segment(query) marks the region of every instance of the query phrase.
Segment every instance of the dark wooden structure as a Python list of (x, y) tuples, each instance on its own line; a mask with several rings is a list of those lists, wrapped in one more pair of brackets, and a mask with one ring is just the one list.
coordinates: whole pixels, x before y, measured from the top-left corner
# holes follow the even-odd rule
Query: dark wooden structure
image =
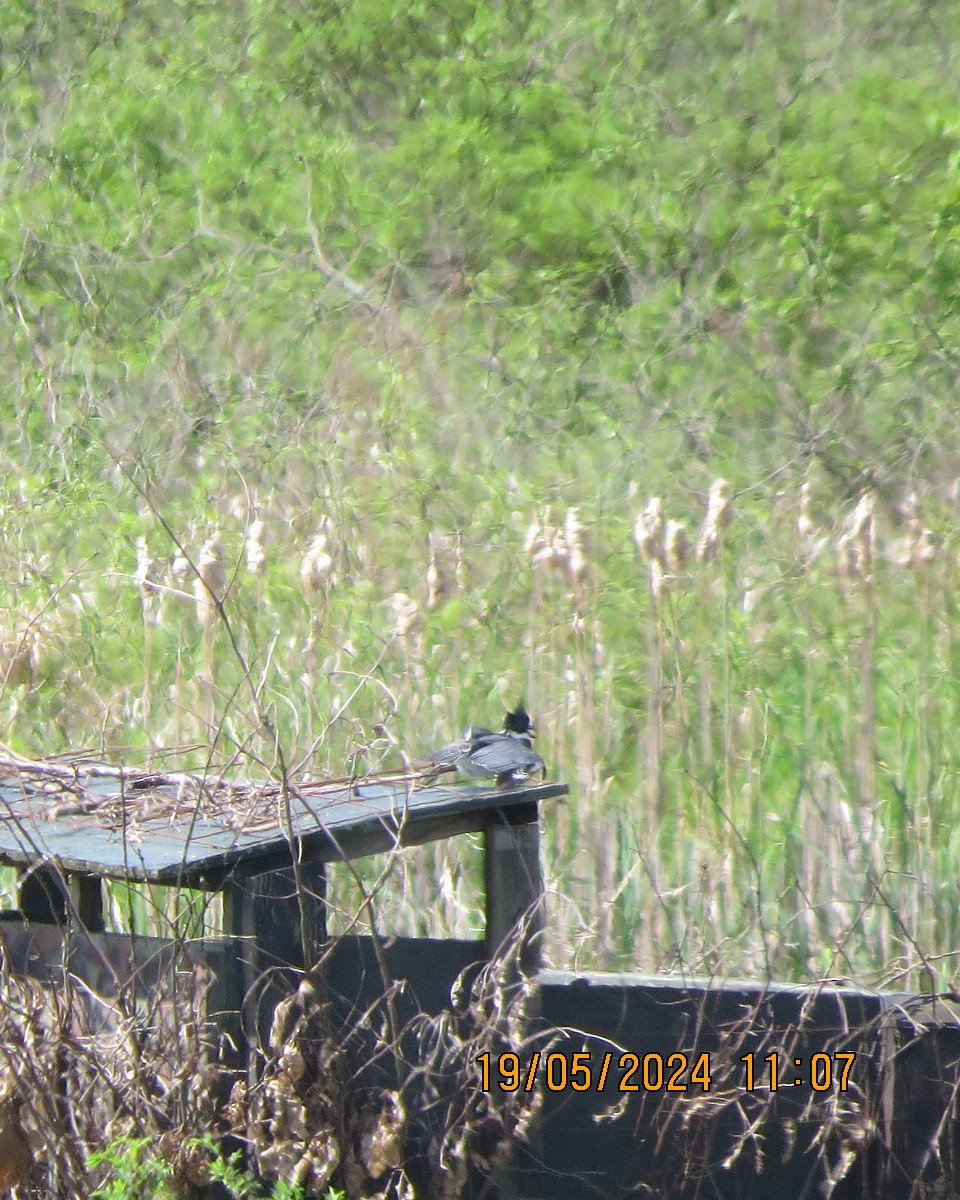
[[(99, 764), (28, 764), (0, 779), (0, 862), (21, 868), (19, 907), (0, 914), (0, 935), (10, 968), (49, 983), (66, 969), (107, 998), (132, 981), (146, 992), (156, 985), (175, 949), (209, 972), (208, 1015), (217, 1019), (239, 1070), (249, 1049), (265, 1036), (276, 1004), (320, 957), (326, 940), (325, 865), (470, 832), (485, 834), (487, 926), (485, 944), (473, 946), (473, 960), (490, 957), (522, 919), (524, 926), (523, 968), (533, 972), (539, 964), (543, 885), (539, 854), (539, 802), (567, 793), (558, 782), (511, 788), (420, 786), (421, 781), (401, 775), (289, 785), (240, 785), (217, 777), (128, 771)], [(225, 936), (191, 943), (105, 931), (103, 887), (108, 878), (222, 893)]]
[[(528, 1173), (541, 1181), (548, 1165), (547, 1195), (554, 1200), (660, 1195), (679, 1200), (795, 1200), (828, 1196), (835, 1200), (899, 1200), (954, 1196), (960, 1191), (957, 1104), (960, 1081), (960, 1010), (950, 1001), (824, 983), (806, 986), (740, 981), (712, 981), (544, 971), (539, 978), (543, 1026), (564, 1031), (550, 1046), (570, 1063), (575, 1053), (587, 1053), (593, 1081), (598, 1081), (604, 1056), (617, 1046), (637, 1055), (638, 1069), (627, 1082), (616, 1052), (603, 1091), (546, 1090), (537, 1161), (529, 1156)], [(683, 1073), (668, 1093), (669, 1059), (683, 1051), (691, 1067), (703, 1054), (711, 1075), (709, 1092)], [(769, 1056), (777, 1055), (778, 1075), (772, 1091)], [(847, 1065), (846, 1088), (839, 1086)]]
[[(451, 989), (521, 930), (518, 973), (536, 977), (536, 1004), (528, 1005), (522, 1071), (542, 1048), (536, 1084), (543, 1100), (536, 1125), (494, 1177), (500, 1200), (669, 1195), (674, 1200), (775, 1200), (830, 1195), (835, 1200), (890, 1200), (952, 1195), (960, 1191), (957, 1097), (960, 1090), (960, 1020), (957, 1006), (938, 998), (887, 994), (825, 984), (806, 987), (539, 971), (544, 912), (539, 840), (539, 803), (567, 792), (562, 783), (510, 789), (423, 787), (402, 776), (285, 786), (233, 784), (218, 778), (125, 771), (91, 763), (0, 767), (0, 860), (21, 870), (19, 907), (0, 914), (0, 946), (8, 969), (55, 987), (65, 974), (83, 980), (91, 997), (108, 999), (123, 987), (154, 994), (185, 961), (208, 981), (207, 1012), (223, 1032), (223, 1059), (233, 1072), (254, 1071), (252, 1048), (263, 1043), (274, 1009), (325, 949), (326, 864), (469, 832), (484, 832), (487, 929), (483, 943), (449, 939), (343, 937), (326, 957), (325, 978), (343, 1026), (379, 1002), (388, 979), (406, 981), (394, 999), (401, 1024), (417, 1014), (442, 1014), (451, 1008)], [(191, 942), (105, 931), (103, 884), (109, 878), (222, 893), (225, 935)], [(820, 1088), (815, 1069), (837, 1071), (853, 1055), (847, 1092)], [(688, 1070), (672, 1093), (666, 1087), (673, 1054), (687, 1055)], [(698, 1087), (690, 1071), (698, 1055), (707, 1055), (712, 1089)], [(781, 1077), (775, 1093), (766, 1076), (770, 1054), (779, 1055)], [(590, 1087), (574, 1087), (574, 1063), (589, 1072)], [(401, 1047), (407, 1062), (415, 1062), (415, 1039)], [(752, 1060), (756, 1084), (747, 1086), (745, 1057)]]

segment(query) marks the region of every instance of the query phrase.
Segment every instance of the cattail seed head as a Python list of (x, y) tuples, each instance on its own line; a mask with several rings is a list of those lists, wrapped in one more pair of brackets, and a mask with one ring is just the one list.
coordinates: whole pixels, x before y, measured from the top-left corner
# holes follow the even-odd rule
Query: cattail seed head
[(663, 536), (664, 532), (663, 510), (662, 501), (657, 497), (651, 497), (635, 523), (634, 538), (642, 559), (646, 562), (656, 561), (662, 564), (664, 556)]
[(311, 539), (301, 564), (300, 573), (303, 590), (307, 594), (320, 592), (337, 582), (333, 571), (334, 560), (329, 550), (329, 539), (326, 532), (320, 532)]
[(527, 527), (522, 545), (523, 551), (532, 558), (542, 549), (545, 540), (541, 523), (538, 517)]
[(849, 532), (844, 532), (838, 538), (836, 544), (837, 564), (838, 574), (842, 580), (850, 580), (856, 577), (857, 569), (857, 557), (853, 540)]
[(557, 528), (552, 524), (549, 506), (545, 511), (539, 533), (532, 547), (532, 565), (535, 571), (545, 574), (554, 573), (564, 573), (567, 568), (569, 555), (563, 530)]
[(905, 536), (896, 543), (892, 557), (898, 566), (922, 569), (934, 561), (938, 554), (938, 547), (932, 530), (923, 525), (919, 499), (915, 493), (910, 493), (899, 507), (900, 514), (906, 518), (907, 531)]
[(145, 599), (158, 591), (155, 560), (151, 557), (146, 537), (141, 535), (136, 544), (136, 576), (141, 596)]
[(718, 479), (712, 484), (708, 494), (708, 505), (707, 518), (721, 530), (726, 529), (731, 523), (733, 512), (730, 484), (725, 479)]
[(222, 602), (226, 588), (227, 578), (222, 549), (218, 536), (214, 534), (202, 547), (197, 565), (197, 576), (194, 580), (193, 588), (199, 622), (204, 629), (211, 629), (216, 621), (218, 603)]
[(797, 522), (797, 530), (802, 543), (806, 544), (810, 542), (815, 534), (816, 526), (812, 516), (811, 505), (811, 486), (808, 479), (801, 485), (799, 499), (799, 510)]
[(568, 560), (568, 553), (561, 531), (552, 530), (550, 541), (545, 543), (541, 549), (533, 557), (532, 564), (535, 570), (544, 573), (558, 572), (562, 573), (566, 571)]
[(248, 571), (255, 576), (259, 576), (263, 573), (266, 561), (264, 543), (265, 524), (259, 517), (252, 521), (247, 530), (245, 542), (245, 560)]
[(450, 563), (452, 551), (449, 539), (441, 531), (432, 531), (428, 534), (429, 562), (426, 576), (427, 590), (426, 608), (431, 611), (437, 607), (452, 594)]
[(566, 566), (568, 575), (574, 583), (578, 583), (587, 575), (588, 563), (585, 547), (584, 536), (585, 530), (579, 519), (579, 509), (574, 507), (567, 510), (564, 528), (564, 539), (566, 544), (567, 556)]
[(872, 493), (866, 492), (861, 495), (850, 521), (850, 531), (853, 538), (861, 538), (865, 536), (872, 536), (872, 529), (874, 518), (874, 499)]
[(938, 548), (932, 531), (924, 526), (919, 532), (914, 543), (912, 559), (913, 565), (920, 568), (927, 566), (935, 560), (938, 554)]
[(146, 625), (159, 622), (159, 611), (162, 602), (160, 598), (156, 564), (150, 553), (146, 537), (141, 535), (136, 544), (136, 577), (140, 594), (143, 619)]
[(388, 601), (392, 615), (392, 623), (391, 628), (393, 636), (402, 641), (407, 639), (414, 630), (420, 618), (420, 610), (415, 600), (405, 593), (397, 592), (392, 595)]
[(191, 565), (182, 549), (178, 546), (173, 557), (170, 570), (172, 579), (177, 589), (183, 592), (187, 591), (192, 575)]
[(756, 609), (760, 593), (754, 581), (750, 576), (745, 576), (743, 583), (743, 595), (741, 604), (742, 612), (746, 615), (751, 615)]
[(718, 479), (711, 485), (708, 495), (707, 511), (700, 539), (697, 546), (697, 559), (702, 562), (710, 561), (716, 558), (720, 548), (724, 531), (728, 528), (732, 520), (733, 508), (729, 482), (723, 479)]
[(579, 509), (574, 507), (567, 510), (562, 528), (553, 524), (549, 505), (541, 517), (537, 517), (526, 531), (522, 547), (531, 559), (531, 564), (536, 572), (544, 574), (556, 574), (567, 577), (575, 584), (583, 581), (589, 569), (588, 548), (585, 528), (579, 518)]
[[(845, 530), (837, 540), (836, 547), (839, 574), (842, 580), (857, 580), (868, 582), (873, 578), (875, 551), (875, 536), (874, 499), (872, 493), (863, 493), (854, 511), (847, 520)], [(911, 557), (907, 551), (907, 560)]]
[(690, 542), (684, 525), (680, 522), (668, 520), (665, 529), (663, 544), (666, 565), (673, 574), (680, 574), (684, 569), (689, 559), (690, 549)]
[(660, 601), (667, 592), (668, 578), (659, 559), (653, 557), (648, 563), (651, 594), (656, 601)]
[(854, 549), (857, 576), (864, 580), (869, 580), (873, 573), (875, 539), (874, 498), (872, 493), (864, 493), (859, 500), (850, 523), (850, 534)]

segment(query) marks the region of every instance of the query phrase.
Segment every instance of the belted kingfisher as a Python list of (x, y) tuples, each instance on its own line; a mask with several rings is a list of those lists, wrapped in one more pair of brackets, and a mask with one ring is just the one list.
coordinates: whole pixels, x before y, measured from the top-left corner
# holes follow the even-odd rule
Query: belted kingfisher
[(521, 702), (516, 709), (506, 714), (502, 732), (495, 732), (482, 727), (467, 726), (461, 739), (428, 754), (420, 761), (420, 765), (426, 765), (430, 775), (458, 772), (475, 777), (494, 778), (498, 786), (521, 781), (533, 774), (545, 772), (544, 759), (532, 749), (532, 740), (535, 735), (532, 721)]

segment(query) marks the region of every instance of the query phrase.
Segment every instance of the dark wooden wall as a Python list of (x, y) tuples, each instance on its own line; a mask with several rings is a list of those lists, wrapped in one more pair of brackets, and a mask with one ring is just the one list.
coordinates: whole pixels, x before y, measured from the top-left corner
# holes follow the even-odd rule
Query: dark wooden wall
[[(578, 975), (543, 971), (520, 1061), (525, 1071), (535, 1052), (560, 1056), (569, 1076), (575, 1054), (586, 1055), (593, 1083), (589, 1091), (545, 1087), (545, 1058), (536, 1077), (543, 1109), (528, 1141), (516, 1141), (514, 1169), (497, 1174), (501, 1199), (580, 1200), (656, 1196), (679, 1200), (944, 1200), (960, 1192), (957, 1092), (960, 1087), (960, 1022), (955, 1004), (941, 999), (871, 993), (850, 988), (690, 982), (636, 976)], [(405, 1157), (420, 1200), (440, 1194), (432, 1152), (438, 1135), (463, 1106), (464, 1078), (480, 1079), (473, 1057), (479, 1024), (468, 994), (481, 969), (483, 942), (426, 939), (343, 937), (332, 951), (327, 974), (333, 1019), (346, 1032), (363, 1016), (367, 1027), (350, 1036), (351, 1086), (374, 1097), (380, 1087), (403, 1087), (410, 1131)], [(215, 979), (232, 980), (238, 944), (227, 938), (179, 949), (163, 940), (97, 933), (66, 940), (55, 926), (24, 924), (19, 918), (0, 921), (0, 941), (8, 968), (56, 987), (64, 967), (108, 997), (119, 981), (133, 978), (151, 996), (173, 982), (178, 954), (199, 955)], [(710, 1092), (688, 1079), (686, 1092), (621, 1091), (625, 1071), (617, 1065), (624, 1051), (644, 1055), (710, 1055)], [(856, 1054), (848, 1092), (815, 1093), (809, 1083), (811, 1058), (838, 1053)], [(493, 1200), (478, 1162), (503, 1137), (494, 1096), (487, 1147), (474, 1138), (468, 1195)], [(236, 1035), (235, 988), (215, 987), (207, 1001)], [(780, 1086), (774, 1097), (765, 1084), (765, 1056), (775, 1050), (781, 1055)], [(377, 1044), (397, 1029), (399, 1056), (377, 1055)], [(755, 1091), (747, 1092), (743, 1054), (755, 1055)], [(605, 1055), (613, 1060), (603, 1092), (596, 1088)], [(495, 1004), (483, 1020), (499, 1021)], [(460, 980), (456, 1003), (450, 989)]]
[[(544, 1032), (521, 1057), (525, 1068), (534, 1049), (563, 1055), (569, 1067), (575, 1053), (588, 1053), (593, 1087), (587, 1092), (543, 1088), (543, 1059), (538, 1073), (544, 1105), (537, 1135), (529, 1145), (518, 1145), (520, 1194), (550, 1200), (610, 1200), (647, 1195), (668, 1196), (673, 1200), (820, 1200), (898, 1200), (953, 1191), (922, 1192), (914, 1186), (924, 1179), (942, 1190), (953, 1173), (954, 1094), (960, 1074), (960, 1026), (947, 1006), (849, 988), (687, 983), (639, 976), (577, 975), (547, 971), (541, 975), (539, 1028)], [(392, 938), (382, 948), (392, 978), (411, 981), (399, 1002), (405, 1020), (418, 1008), (434, 1014), (448, 1007), (450, 984), (481, 953), (479, 943)], [(647, 1055), (710, 1054), (711, 1090), (688, 1083), (686, 1093), (621, 1092), (620, 1053)], [(345, 1013), (373, 1003), (383, 987), (380, 967), (368, 938), (345, 938), (331, 965), (331, 984)], [(847, 1092), (815, 1093), (809, 1083), (811, 1057), (827, 1053), (837, 1074), (843, 1066), (836, 1053), (855, 1053)], [(765, 1087), (765, 1056), (776, 1049), (782, 1058), (777, 1095)], [(755, 1055), (755, 1091), (746, 1093), (744, 1054)], [(603, 1092), (595, 1089), (606, 1053), (614, 1055)]]

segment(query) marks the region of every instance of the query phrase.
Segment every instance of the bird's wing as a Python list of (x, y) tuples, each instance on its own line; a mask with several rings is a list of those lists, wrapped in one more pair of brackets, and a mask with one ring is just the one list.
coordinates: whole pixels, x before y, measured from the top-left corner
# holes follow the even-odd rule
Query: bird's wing
[(501, 735), (485, 727), (480, 727), (471, 725), (467, 727), (464, 737), (468, 740), (475, 744)]
[(462, 739), (458, 741), (432, 751), (422, 756), (415, 761), (416, 766), (431, 768), (440, 772), (456, 770), (459, 759), (469, 752), (470, 743)]
[(541, 756), (520, 740), (508, 737), (498, 736), (479, 745), (469, 754), (470, 768), (474, 773), (495, 776), (517, 773), (528, 774), (545, 771), (545, 763)]
[(417, 760), (414, 765), (424, 767), (431, 767), (434, 771), (443, 772), (456, 770), (461, 759), (470, 754), (473, 748), (487, 738), (494, 736), (491, 731), (478, 727), (468, 726), (462, 738), (445, 746), (430, 752)]

